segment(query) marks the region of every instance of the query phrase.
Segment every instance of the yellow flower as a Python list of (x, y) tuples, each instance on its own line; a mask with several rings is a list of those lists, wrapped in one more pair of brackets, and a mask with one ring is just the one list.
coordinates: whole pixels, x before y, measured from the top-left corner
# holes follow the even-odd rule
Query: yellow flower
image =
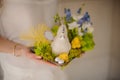
[(65, 60), (63, 61), (67, 62), (69, 61), (68, 54), (67, 53), (62, 53), (58, 56), (61, 60)]
[(26, 40), (30, 40), (34, 42), (36, 44), (34, 45), (38, 45), (42, 42), (45, 43), (49, 43), (50, 41), (46, 39), (45, 35), (44, 35), (46, 31), (47, 31), (51, 30), (45, 25), (39, 25), (35, 27), (33, 27), (29, 30), (25, 32), (27, 33), (25, 33), (20, 36), (22, 38), (20, 39)]
[(80, 41), (78, 37), (76, 37), (72, 40), (71, 44), (73, 49), (74, 48), (80, 48), (81, 46)]

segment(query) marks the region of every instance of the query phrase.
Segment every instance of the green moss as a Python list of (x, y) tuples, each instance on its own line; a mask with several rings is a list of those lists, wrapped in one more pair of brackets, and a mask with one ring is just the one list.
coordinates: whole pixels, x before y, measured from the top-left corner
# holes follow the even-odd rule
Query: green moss
[(82, 48), (81, 46), (81, 51), (85, 52), (86, 51), (93, 49), (95, 45), (93, 38), (93, 37), (92, 33), (86, 33), (81, 39), (81, 44)]
[(71, 49), (69, 55), (69, 61), (70, 61), (75, 58), (78, 57), (80, 57), (81, 51), (80, 49)]
[(50, 61), (54, 61), (54, 59), (56, 55), (53, 53), (52, 54), (52, 49), (50, 45), (51, 44), (41, 43), (40, 42), (39, 46), (36, 46), (34, 50), (36, 55), (41, 56), (42, 56), (43, 60)]

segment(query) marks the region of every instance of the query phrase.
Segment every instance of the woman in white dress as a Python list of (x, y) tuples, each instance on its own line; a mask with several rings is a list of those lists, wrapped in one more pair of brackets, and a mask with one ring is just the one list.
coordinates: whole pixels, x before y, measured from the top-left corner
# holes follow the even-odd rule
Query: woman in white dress
[(53, 16), (55, 15), (57, 3), (57, 0), (4, 0), (3, 5), (1, 9), (0, 33), (0, 63), (4, 72), (4, 80), (66, 80), (66, 77), (63, 71), (56, 66), (53, 65), (49, 63), (46, 63), (40, 60), (40, 57), (38, 57), (32, 54), (27, 46), (30, 43), (20, 40), (19, 35), (27, 30), (32, 26), (34, 26), (41, 23), (45, 23), (50, 26), (52, 26), (53, 20)]

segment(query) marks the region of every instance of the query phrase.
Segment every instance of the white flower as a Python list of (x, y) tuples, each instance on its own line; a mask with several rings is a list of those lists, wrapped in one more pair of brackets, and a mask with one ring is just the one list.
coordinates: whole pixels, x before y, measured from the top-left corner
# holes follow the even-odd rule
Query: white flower
[(88, 31), (86, 32), (91, 33), (95, 30), (94, 29), (93, 27), (88, 27), (87, 29)]
[(82, 26), (82, 29), (85, 30), (87, 28), (92, 26), (91, 23), (86, 22), (86, 24), (85, 22)]
[(73, 15), (73, 19), (77, 21), (83, 17), (82, 15), (76, 16), (78, 15)]
[(73, 29), (80, 26), (81, 25), (76, 23), (78, 22), (73, 22), (69, 24), (68, 23), (69, 29)]
[(83, 36), (83, 34), (80, 27), (79, 29), (78, 27), (78, 34), (81, 36)]

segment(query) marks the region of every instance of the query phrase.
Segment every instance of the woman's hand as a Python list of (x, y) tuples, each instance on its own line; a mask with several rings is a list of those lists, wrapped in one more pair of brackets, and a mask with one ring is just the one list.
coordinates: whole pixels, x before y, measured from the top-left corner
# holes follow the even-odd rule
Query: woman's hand
[[(14, 54), (16, 56), (20, 56), (18, 57), (22, 56), (26, 56), (28, 58), (33, 59), (33, 60), (38, 62), (40, 63), (44, 63), (54, 66), (52, 65), (56, 66), (53, 64), (42, 60), (42, 57), (38, 56), (37, 56), (30, 51), (30, 48), (29, 48), (25, 46), (9, 40), (8, 39), (1, 36), (0, 37), (0, 52), (9, 53)], [(9, 45), (9, 46), (8, 47), (8, 45)]]
[[(40, 63), (45, 63), (53, 66), (57, 66), (56, 65), (46, 61), (42, 60), (42, 57), (41, 56), (37, 56), (33, 53), (32, 52), (30, 49), (30, 48), (27, 47), (22, 45), (17, 45), (15, 52), (15, 54), (16, 52), (19, 57), (19, 55), (28, 57), (28, 58), (32, 59), (37, 62)], [(23, 54), (21, 54), (21, 53), (22, 53)]]

